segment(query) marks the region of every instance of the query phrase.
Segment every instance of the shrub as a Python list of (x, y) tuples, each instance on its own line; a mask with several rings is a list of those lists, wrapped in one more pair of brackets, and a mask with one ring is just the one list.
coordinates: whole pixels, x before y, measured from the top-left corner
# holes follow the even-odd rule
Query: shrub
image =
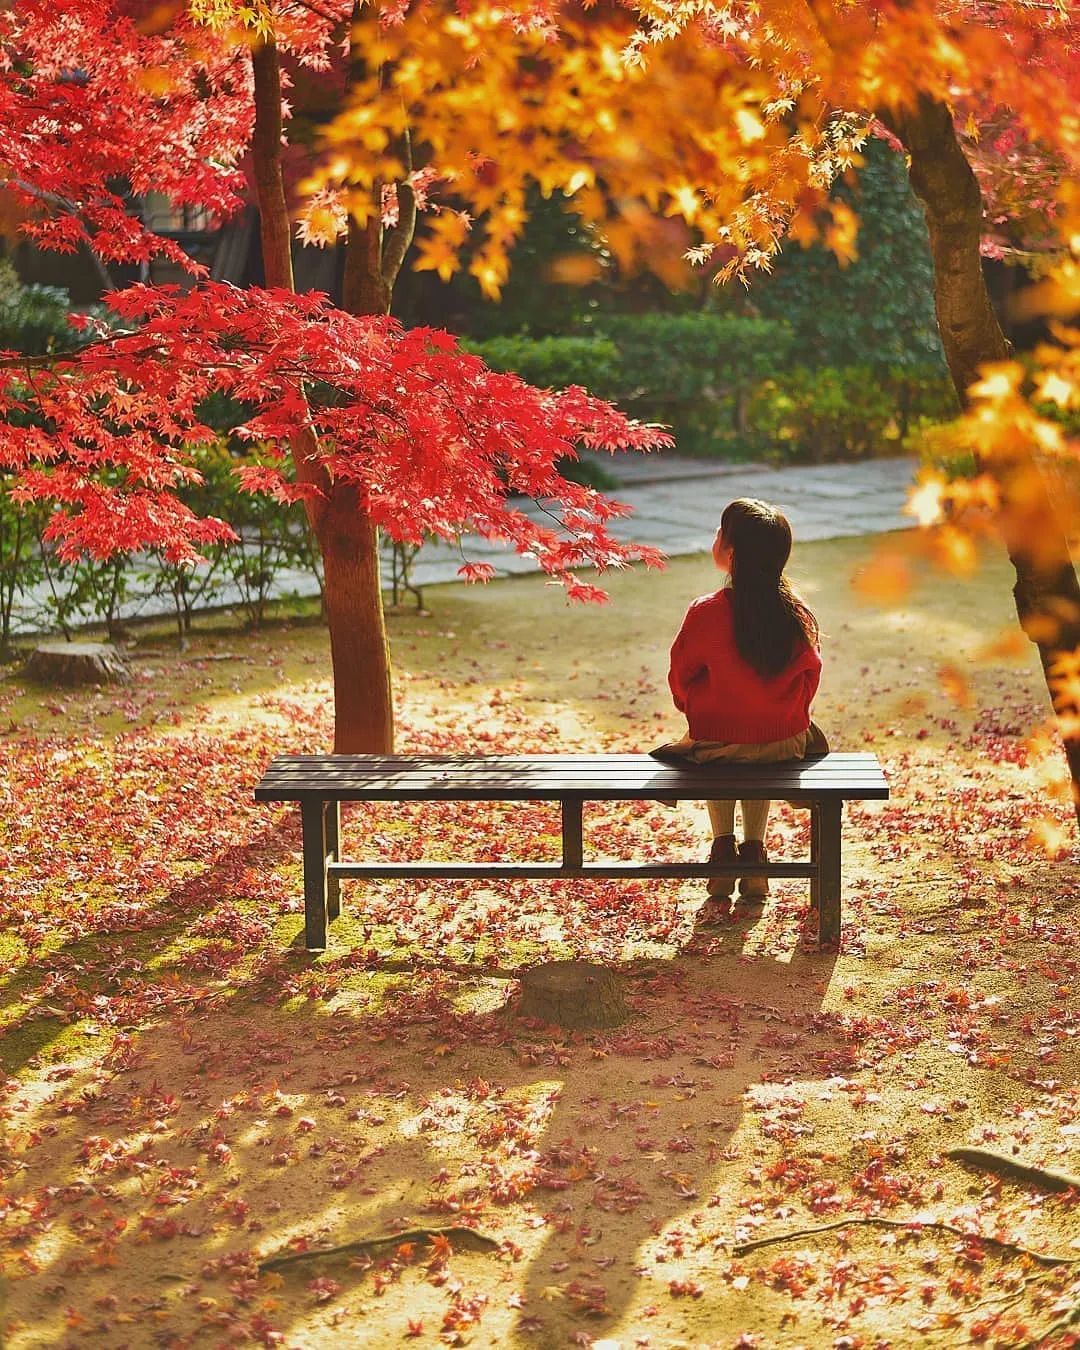
[(268, 604), (278, 593), (282, 572), (293, 567), (311, 571), (318, 576), (306, 520), (300, 505), (280, 503), (268, 495), (242, 491), (235, 469), (262, 461), (260, 447), (233, 448), (225, 438), (198, 450), (195, 461), (204, 482), (181, 490), (180, 496), (199, 515), (220, 517), (231, 524), (240, 541), (206, 547), (203, 564), (176, 565), (160, 559), (160, 588), (170, 595), (180, 634), (190, 630), (193, 611), (223, 600), (231, 587), (251, 627), (258, 627), (264, 621)]
[(923, 423), (955, 415), (956, 403), (951, 384), (935, 365), (917, 375), (910, 369), (884, 370), (870, 366), (795, 367), (760, 383), (755, 390), (748, 413), (749, 432), (767, 453), (814, 462), (863, 458), (902, 451), (909, 433)]
[(594, 321), (588, 334), (536, 339), (521, 336), (465, 345), (497, 370), (511, 370), (540, 386), (560, 388), (577, 383), (600, 397), (609, 398), (640, 420), (670, 425), (681, 453), (737, 453), (746, 427), (746, 410), (753, 387), (764, 375), (781, 370), (791, 358), (792, 336), (782, 322), (735, 317), (706, 311), (681, 314), (609, 315)]
[(480, 356), (490, 368), (503, 372), (513, 372), (537, 387), (559, 389), (578, 384), (600, 397), (610, 397), (619, 386), (619, 352), (614, 342), (593, 336), (565, 336), (536, 338), (521, 335), (510, 337), (497, 337), (481, 342), (461, 342), (462, 348)]
[(0, 476), (0, 657), (8, 653), (13, 632), (16, 602), (23, 599), (43, 577), (42, 560), (39, 552), (38, 539), (48, 513), (40, 506), (24, 507), (13, 501), (10, 492), (13, 475), (3, 472)]
[(60, 288), (37, 284), (26, 286), (20, 281), (14, 268), (8, 260), (0, 259), (0, 348), (33, 355), (72, 349), (85, 339), (69, 324), (70, 302), (68, 292)]

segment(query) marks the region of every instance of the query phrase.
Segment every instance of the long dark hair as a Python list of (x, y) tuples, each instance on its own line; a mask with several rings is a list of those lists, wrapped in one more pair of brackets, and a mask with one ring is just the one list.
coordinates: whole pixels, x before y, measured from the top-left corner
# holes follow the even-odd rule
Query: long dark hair
[(782, 572), (790, 555), (792, 540), (790, 524), (782, 513), (760, 500), (736, 499), (725, 508), (721, 520), (721, 541), (732, 553), (730, 573), (735, 642), (740, 655), (763, 679), (777, 675), (791, 662), (799, 642), (804, 639), (816, 646), (820, 628), (812, 612), (794, 591)]

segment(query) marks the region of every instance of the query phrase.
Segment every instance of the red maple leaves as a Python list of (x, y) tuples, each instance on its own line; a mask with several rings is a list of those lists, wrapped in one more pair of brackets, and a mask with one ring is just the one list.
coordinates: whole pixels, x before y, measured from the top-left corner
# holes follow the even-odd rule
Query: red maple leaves
[[(226, 523), (195, 517), (177, 494), (198, 477), (192, 449), (218, 436), (203, 422), (202, 406), (215, 393), (241, 404), (236, 433), (261, 445), (265, 463), (241, 472), (245, 488), (295, 500), (318, 498), (332, 482), (350, 484), (373, 521), (395, 539), (418, 543), (428, 534), (455, 540), (464, 529), (505, 541), (564, 584), (573, 598), (597, 598), (599, 593), (571, 575), (574, 567), (616, 567), (634, 559), (659, 564), (658, 550), (619, 543), (607, 527), (625, 508), (562, 476), (558, 461), (585, 446), (610, 450), (654, 448), (669, 441), (658, 428), (637, 424), (578, 387), (560, 393), (535, 389), (516, 376), (493, 372), (444, 333), (426, 329), (403, 330), (393, 319), (350, 316), (322, 297), (207, 283), (185, 293), (178, 287), (133, 286), (108, 298), (123, 331), (100, 330), (96, 341), (52, 364), (32, 366), (10, 357), (0, 381), (0, 464), (19, 472), (19, 496), (61, 504), (47, 532), (67, 557), (86, 551), (98, 557), (152, 546), (179, 560), (196, 558), (200, 544), (231, 534)], [(513, 500), (518, 495), (542, 501), (551, 524), (538, 524)], [(300, 442), (307, 448), (301, 482), (291, 452)], [(486, 568), (466, 567), (468, 579), (485, 579)]]
[(154, 233), (132, 209), (132, 195), (161, 194), (175, 207), (193, 206), (218, 216), (231, 214), (241, 203), (242, 176), (235, 167), (251, 135), (252, 117), (249, 68), (241, 49), (191, 21), (184, 6), (118, 5), (111, 0), (80, 0), (75, 4), (46, 0), (22, 0), (0, 12), (0, 124), (3, 128), (4, 185), (27, 214), (20, 228), (44, 247), (70, 253), (82, 245), (107, 262), (144, 262), (161, 255), (193, 272), (203, 272), (174, 241)]

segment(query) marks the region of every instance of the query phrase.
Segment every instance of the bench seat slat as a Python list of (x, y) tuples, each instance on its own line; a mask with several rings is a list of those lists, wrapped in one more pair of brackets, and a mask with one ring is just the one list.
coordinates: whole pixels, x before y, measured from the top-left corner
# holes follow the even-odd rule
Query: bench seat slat
[[(410, 756), (406, 757), (326, 756), (275, 756), (267, 771), (342, 770), (353, 772), (429, 772), (452, 768), (456, 771), (517, 771), (523, 766), (541, 770), (550, 767), (566, 770), (613, 773), (636, 770), (646, 766), (675, 769), (705, 767), (661, 760), (646, 754), (614, 756), (578, 756), (552, 754), (524, 756)], [(820, 768), (879, 768), (876, 756), (869, 754), (843, 754), (834, 752), (824, 756), (783, 762), (787, 767)], [(741, 767), (756, 767), (744, 762)]]
[(712, 796), (785, 797), (795, 800), (816, 797), (885, 799), (889, 788), (875, 756), (851, 753), (780, 764), (718, 763), (698, 766), (662, 763), (646, 755), (604, 756), (277, 756), (254, 792), (258, 800), (473, 800), (644, 799), (698, 800)]
[(583, 773), (517, 773), (463, 774), (439, 773), (400, 775), (364, 772), (360, 774), (346, 772), (267, 774), (263, 781), (268, 783), (317, 786), (321, 783), (367, 785), (383, 783), (399, 786), (438, 786), (453, 782), (469, 786), (564, 786), (571, 791), (575, 787), (585, 790), (603, 783), (628, 787), (660, 781), (709, 781), (727, 778), (744, 778), (750, 781), (760, 778), (782, 781), (818, 782), (825, 786), (845, 783), (884, 782), (882, 776), (866, 770), (841, 771), (779, 770), (774, 766), (747, 766), (737, 773), (730, 767), (703, 768), (694, 770), (657, 769), (619, 774)]
[[(819, 800), (888, 800), (888, 789), (883, 787), (850, 787), (831, 791), (820, 788), (804, 788), (782, 783), (761, 783), (751, 786), (744, 782), (728, 785), (719, 782), (700, 786), (696, 789), (655, 788), (633, 792), (599, 788), (581, 795), (584, 801), (696, 801), (733, 799), (754, 800), (784, 800), (798, 803)], [(564, 790), (502, 791), (453, 789), (437, 795), (429, 791), (412, 792), (321, 788), (317, 790), (259, 791), (255, 799), (266, 802), (318, 800), (332, 802), (400, 802), (418, 801), (442, 802), (550, 801), (556, 803), (570, 798), (572, 794)]]
[[(427, 756), (375, 757), (341, 755), (337, 756), (276, 756), (271, 762), (271, 768), (347, 768), (358, 772), (368, 768), (379, 771), (398, 770), (432, 770), (451, 767), (459, 771), (507, 768), (554, 766), (609, 771), (651, 765), (659, 767), (684, 767), (644, 754), (617, 756), (578, 756), (548, 754), (527, 756)], [(873, 754), (848, 754), (831, 753), (822, 756), (784, 763), (808, 766), (875, 766), (876, 758)]]

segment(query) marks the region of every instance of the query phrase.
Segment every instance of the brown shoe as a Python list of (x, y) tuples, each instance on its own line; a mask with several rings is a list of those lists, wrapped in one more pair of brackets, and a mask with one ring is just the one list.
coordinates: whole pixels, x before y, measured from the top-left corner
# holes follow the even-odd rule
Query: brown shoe
[[(714, 837), (710, 851), (709, 864), (736, 866), (739, 859), (734, 834)], [(712, 899), (729, 899), (735, 887), (735, 878), (730, 876), (708, 877), (707, 886), (708, 896)]]
[[(769, 880), (766, 876), (739, 877), (739, 897), (745, 899), (760, 899), (769, 894)], [(738, 862), (761, 865), (768, 863), (768, 856), (763, 842), (755, 840), (746, 840), (738, 848)]]

